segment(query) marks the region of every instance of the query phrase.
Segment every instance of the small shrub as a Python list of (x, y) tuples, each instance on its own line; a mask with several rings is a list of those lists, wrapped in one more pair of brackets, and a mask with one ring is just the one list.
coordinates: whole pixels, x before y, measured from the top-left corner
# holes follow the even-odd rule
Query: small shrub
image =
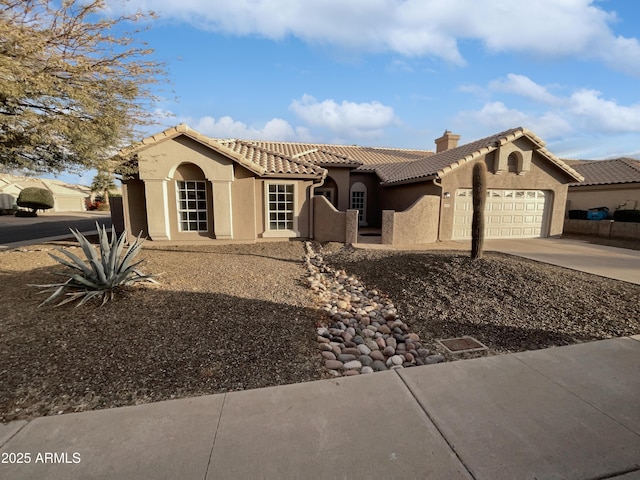
[(29, 187), (22, 190), (19, 195), (17, 201), (18, 206), (26, 208), (31, 208), (34, 213), (39, 209), (46, 210), (54, 207), (54, 199), (52, 193), (48, 190), (35, 187)]
[(69, 267), (74, 271), (58, 274), (69, 277), (66, 282), (43, 285), (31, 285), (46, 289), (39, 293), (53, 292), (40, 306), (50, 303), (62, 297), (64, 298), (56, 307), (80, 299), (79, 306), (93, 298), (102, 298), (102, 305), (114, 298), (114, 293), (118, 288), (143, 281), (158, 283), (153, 279), (154, 275), (146, 275), (140, 272), (136, 268), (143, 260), (133, 263), (134, 259), (141, 249), (144, 240), (139, 235), (123, 255), (126, 236), (126, 231), (117, 238), (113, 228), (110, 241), (105, 226), (101, 227), (97, 224), (100, 258), (89, 240), (76, 230), (71, 231), (80, 244), (86, 257), (86, 262), (73, 253), (63, 249), (56, 249), (61, 253), (68, 257), (71, 261), (52, 254), (48, 254), (62, 265)]

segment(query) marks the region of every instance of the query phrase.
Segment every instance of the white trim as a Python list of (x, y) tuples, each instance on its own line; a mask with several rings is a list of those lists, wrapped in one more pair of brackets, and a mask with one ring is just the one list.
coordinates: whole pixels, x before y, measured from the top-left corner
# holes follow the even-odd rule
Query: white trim
[[(181, 233), (196, 233), (209, 232), (209, 212), (207, 194), (207, 181), (203, 180), (184, 180), (176, 179), (175, 181), (178, 230)], [(188, 229), (184, 230), (182, 225), (184, 221), (181, 214), (186, 212), (188, 216), (193, 211), (195, 212), (197, 217), (200, 217), (200, 213), (204, 212), (205, 217), (204, 221), (206, 229), (202, 230), (198, 226), (203, 221), (196, 217), (197, 230)], [(188, 183), (190, 182), (195, 183), (195, 189), (192, 190), (196, 192), (196, 198), (192, 200), (188, 198), (182, 199), (180, 195), (181, 190), (180, 183), (184, 183), (185, 185), (184, 191), (189, 192)], [(197, 204), (203, 200), (197, 198), (197, 192), (203, 191), (204, 195), (205, 209), (200, 209)], [(196, 209), (190, 209), (188, 206), (188, 201), (195, 201), (196, 205)], [(187, 209), (182, 209), (181, 202), (183, 201), (187, 202)], [(191, 223), (192, 221), (188, 217), (185, 223)], [(202, 184), (203, 189), (200, 189), (200, 184)]]
[[(300, 233), (298, 227), (298, 182), (272, 180), (264, 181), (264, 230), (262, 236), (266, 238), (268, 237), (277, 238), (275, 237), (286, 238), (300, 237)], [(291, 213), (292, 215), (292, 229), (272, 230), (270, 227), (269, 188), (272, 185), (289, 185), (293, 186), (293, 205)]]

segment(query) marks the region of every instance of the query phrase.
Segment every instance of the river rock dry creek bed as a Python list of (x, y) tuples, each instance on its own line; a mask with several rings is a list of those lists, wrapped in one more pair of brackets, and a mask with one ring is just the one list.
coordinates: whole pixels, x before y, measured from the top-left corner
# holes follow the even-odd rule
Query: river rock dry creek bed
[[(312, 245), (314, 258), (302, 242), (292, 242), (174, 247), (147, 244), (142, 253), (144, 272), (160, 274), (160, 285), (136, 286), (118, 293), (116, 300), (100, 308), (94, 305), (37, 308), (43, 297), (27, 284), (56, 282), (55, 272), (64, 269), (48, 256), (53, 245), (30, 246), (0, 253), (0, 418), (4, 421), (157, 401), (175, 398), (310, 381), (340, 375), (432, 363), (445, 359), (435, 340), (466, 335), (473, 336), (489, 347), (488, 355), (575, 343), (640, 333), (640, 286), (624, 283), (504, 255), (488, 253), (481, 261), (470, 261), (467, 252), (432, 252), (410, 253), (346, 248), (338, 244)], [(346, 289), (334, 298), (326, 297), (316, 273), (328, 273)], [(58, 242), (58, 246), (73, 247), (72, 243)]]

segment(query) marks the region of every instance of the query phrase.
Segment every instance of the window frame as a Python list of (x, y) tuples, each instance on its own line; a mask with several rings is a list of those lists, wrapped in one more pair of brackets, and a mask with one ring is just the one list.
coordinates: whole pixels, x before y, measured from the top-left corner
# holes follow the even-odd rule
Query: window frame
[[(300, 236), (298, 228), (298, 182), (292, 181), (285, 181), (272, 180), (264, 182), (264, 228), (263, 237), (274, 237), (291, 238)], [(271, 186), (293, 186), (293, 191), (291, 192), (292, 198), (292, 209), (283, 211), (279, 210), (272, 211), (270, 205), (270, 193), (280, 193), (278, 192), (270, 192)], [(291, 228), (277, 229), (272, 228), (271, 223), (271, 213), (291, 213)], [(282, 221), (276, 219), (276, 223)], [(288, 192), (283, 193), (288, 194)], [(285, 202), (287, 202), (285, 197)]]
[[(178, 232), (183, 233), (198, 233), (209, 232), (209, 221), (207, 183), (205, 180), (175, 180), (176, 196), (177, 221)], [(183, 227), (183, 223), (189, 224), (193, 222), (197, 223), (197, 227), (194, 231), (189, 227), (186, 231)], [(193, 220), (189, 218), (183, 220), (182, 215), (184, 212), (189, 217), (191, 213), (195, 213), (197, 218)], [(192, 190), (196, 194), (194, 199), (188, 199), (188, 193)], [(192, 201), (196, 203), (195, 208), (189, 208), (189, 202)], [(187, 184), (195, 182), (195, 187), (191, 190)], [(204, 192), (204, 198), (198, 198), (198, 192)], [(204, 201), (204, 210), (197, 204)], [(182, 190), (186, 193), (184, 200), (181, 195)], [(186, 208), (182, 208), (181, 202), (186, 202)], [(204, 223), (205, 229), (200, 229), (201, 223)], [(202, 212), (204, 214), (204, 218), (199, 217)], [(180, 184), (184, 184), (184, 188), (180, 188)], [(203, 185), (200, 190), (199, 185)]]

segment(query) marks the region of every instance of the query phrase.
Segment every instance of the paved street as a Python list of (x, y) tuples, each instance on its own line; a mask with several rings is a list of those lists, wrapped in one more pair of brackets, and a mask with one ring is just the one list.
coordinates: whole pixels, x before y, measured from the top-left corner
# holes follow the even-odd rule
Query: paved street
[(70, 235), (70, 228), (78, 229), (82, 232), (96, 230), (96, 222), (111, 228), (111, 220), (109, 212), (85, 212), (83, 213), (41, 213), (37, 218), (22, 218), (9, 215), (0, 216), (0, 247), (19, 242), (27, 242), (40, 239)]

